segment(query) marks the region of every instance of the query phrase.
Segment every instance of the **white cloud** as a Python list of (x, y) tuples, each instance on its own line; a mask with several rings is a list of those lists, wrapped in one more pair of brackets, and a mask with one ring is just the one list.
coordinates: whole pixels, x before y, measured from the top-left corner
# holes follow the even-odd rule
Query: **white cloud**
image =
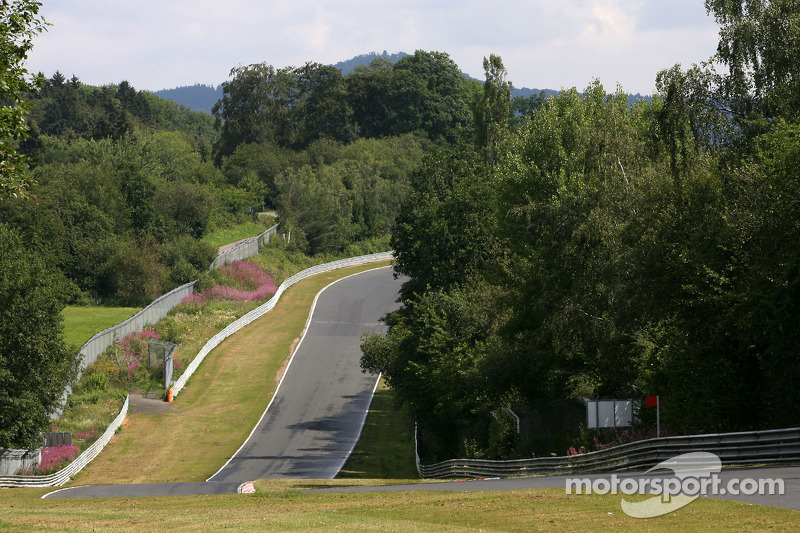
[(631, 92), (651, 92), (656, 72), (677, 62), (688, 64), (706, 59), (714, 52), (716, 41), (714, 21), (705, 15), (701, 0), (496, 0), (491, 3), (475, 0), (292, 0), (228, 0), (224, 2), (205, 0), (63, 0), (45, 3), (41, 12), (54, 26), (36, 41), (29, 63), (29, 69), (50, 75), (57, 69), (68, 75), (77, 74), (85, 83), (100, 84), (129, 80), (135, 87), (153, 90), (195, 83), (221, 83), (233, 66), (264, 61), (279, 67), (314, 61), (330, 64), (365, 52), (431, 50), (446, 52), (469, 74), (482, 78), (482, 58), (492, 53), (502, 56), (514, 85), (540, 88), (583, 87), (595, 76), (612, 89), (618, 80)]

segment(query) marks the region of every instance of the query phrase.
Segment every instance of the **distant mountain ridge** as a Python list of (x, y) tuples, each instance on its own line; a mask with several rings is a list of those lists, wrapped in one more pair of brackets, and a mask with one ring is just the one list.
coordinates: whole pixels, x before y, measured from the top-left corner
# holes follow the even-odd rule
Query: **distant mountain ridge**
[(223, 96), (223, 92), (222, 85), (213, 86), (202, 84), (196, 84), (191, 86), (185, 86), (169, 89), (165, 89), (153, 92), (159, 97), (170, 100), (178, 104), (193, 110), (203, 112), (210, 114), (213, 107)]
[[(203, 84), (197, 84), (190, 86), (185, 86), (155, 91), (154, 94), (196, 111), (204, 112), (210, 114), (213, 107), (223, 96), (222, 84), (215, 86)], [(389, 54), (385, 49), (381, 54), (374, 52), (359, 55), (332, 65), (342, 71), (343, 76), (349, 75), (357, 66), (367, 65), (376, 58), (385, 58), (393, 63), (410, 54), (403, 52)], [(559, 91), (550, 89), (515, 88), (512, 91), (512, 97), (522, 96), (526, 98), (543, 92), (548, 96), (558, 95)], [(651, 100), (650, 96), (637, 95), (629, 95), (629, 103), (642, 99)], [(465, 73), (461, 73), (467, 78), (483, 82)]]

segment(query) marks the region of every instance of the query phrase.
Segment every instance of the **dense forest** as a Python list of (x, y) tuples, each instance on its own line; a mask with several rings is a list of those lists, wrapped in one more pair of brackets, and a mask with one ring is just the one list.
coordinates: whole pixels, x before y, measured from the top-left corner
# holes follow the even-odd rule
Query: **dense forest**
[[(610, 94), (595, 80), (580, 94), (573, 88), (547, 100), (514, 132), (508, 126), (509, 85), (498, 57), (487, 61), (482, 97), (473, 108), (475, 143), (448, 143), (427, 156), (397, 217), (391, 243), (397, 258), (397, 270), (411, 278), (402, 291), (403, 308), (389, 317), (389, 335), (364, 339), (362, 367), (382, 373), (419, 423), (425, 461), (464, 456), (499, 458), (554, 452), (561, 454), (570, 445), (591, 447), (594, 432), (572, 435), (573, 441), (519, 442), (504, 409), (520, 407), (541, 415), (567, 399), (661, 396), (661, 426), (671, 432), (716, 432), (796, 426), (800, 420), (800, 298), (800, 205), (797, 194), (800, 151), (800, 64), (798, 2), (705, 2), (722, 28), (715, 61), (683, 70), (679, 65), (659, 72), (655, 98), (629, 105), (628, 94)], [(655, 408), (640, 411), (641, 425), (655, 424)]]
[[(799, 421), (800, 336), (798, 322), (800, 204), (796, 200), (800, 137), (800, 75), (797, 0), (763, 3), (706, 1), (722, 30), (715, 61), (687, 69), (676, 66), (659, 72), (653, 100), (608, 93), (598, 81), (548, 97), (541, 93), (515, 97), (500, 56), (484, 58), (485, 83), (467, 79), (446, 53), (420, 51), (393, 61), (380, 56), (344, 75), (339, 69), (311, 62), (281, 69), (265, 63), (234, 67), (211, 116), (189, 110), (123, 83), (93, 88), (59, 74), (29, 78), (22, 64), (37, 27), (35, 2), (15, 2), (10, 9), (28, 9), (27, 23), (0, 27), (8, 62), (0, 89), (4, 120), (0, 207), (0, 428), (0, 443), (20, 444), (18, 429), (1, 423), (11, 410), (48, 408), (70, 373), (69, 353), (52, 333), (60, 305), (78, 302), (139, 303), (201, 274), (215, 252), (200, 240), (210, 230), (272, 208), (279, 212), (284, 245), (303, 253), (341, 255), (395, 249), (398, 271), (410, 277), (401, 294), (402, 308), (388, 317), (389, 334), (364, 339), (362, 367), (382, 373), (431, 441), (428, 460), (466, 453), (488, 457), (556, 451), (518, 442), (499, 413), (514, 406), (543, 412), (557, 400), (659, 394), (663, 426), (675, 431), (712, 431), (793, 426)], [(55, 369), (35, 386), (15, 378), (38, 357)], [(654, 412), (641, 410), (642, 424), (651, 424)]]

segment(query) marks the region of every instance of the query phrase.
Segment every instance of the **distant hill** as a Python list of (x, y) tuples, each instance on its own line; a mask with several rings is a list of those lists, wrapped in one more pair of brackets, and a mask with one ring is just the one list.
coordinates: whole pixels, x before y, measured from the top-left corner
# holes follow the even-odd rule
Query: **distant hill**
[(410, 55), (402, 51), (390, 55), (385, 49), (381, 55), (374, 52), (359, 55), (352, 58), (332, 65), (340, 70), (345, 77), (354, 70), (356, 66), (367, 65), (376, 58), (382, 58), (390, 60), (393, 63), (404, 57)]
[[(200, 84), (156, 91), (154, 94), (177, 103), (193, 110), (210, 114), (215, 103), (223, 97), (222, 85), (214, 86)], [(343, 76), (349, 75), (358, 65), (367, 65), (373, 60), (380, 57), (395, 62), (409, 54), (402, 52), (390, 54), (385, 50), (380, 54), (374, 52), (359, 55), (352, 58), (332, 65), (342, 71)], [(557, 90), (547, 89), (516, 88), (512, 89), (512, 97), (537, 95), (543, 90), (548, 97), (559, 94)], [(644, 96), (638, 94), (629, 96), (629, 104), (641, 99), (651, 100), (651, 96)], [(465, 77), (482, 82), (483, 81), (472, 77), (465, 73), (462, 73)]]
[(171, 89), (164, 89), (153, 93), (162, 98), (167, 99), (193, 110), (211, 114), (211, 110), (217, 101), (221, 99), (223, 94), (221, 85), (215, 86), (200, 84), (194, 84), (196, 85), (179, 87)]

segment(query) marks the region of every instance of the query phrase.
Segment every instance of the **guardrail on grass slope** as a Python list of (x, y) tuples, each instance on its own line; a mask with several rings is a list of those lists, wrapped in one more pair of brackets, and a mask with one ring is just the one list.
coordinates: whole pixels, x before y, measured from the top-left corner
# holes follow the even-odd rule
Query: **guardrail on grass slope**
[[(308, 268), (288, 278), (281, 284), (273, 297), (264, 304), (250, 312), (231, 324), (209, 340), (173, 386), (173, 397), (180, 391), (208, 353), (229, 336), (274, 308), (283, 292), (297, 282), (317, 274), (351, 266), (366, 264), (393, 259), (392, 252), (385, 252), (336, 261)], [(0, 487), (49, 487), (62, 485), (86, 466), (92, 459), (98, 455), (120, 426), (128, 411), (129, 397), (127, 397), (119, 414), (101, 437), (65, 468), (53, 474), (44, 476), (22, 476), (18, 475), (0, 476)]]
[(308, 268), (286, 279), (278, 288), (276, 292), (267, 302), (243, 316), (229, 325), (209, 340), (198, 353), (183, 373), (172, 386), (173, 398), (185, 387), (187, 381), (197, 369), (207, 355), (230, 335), (259, 318), (274, 308), (283, 292), (297, 282), (317, 274), (351, 266), (360, 265), (393, 259), (392, 252), (384, 252), (335, 261)]
[(503, 461), (468, 459), (454, 459), (431, 465), (417, 465), (421, 478), (484, 477), (500, 477), (567, 474), (607, 471), (619, 471), (648, 468), (679, 454), (702, 451), (716, 454), (723, 464), (756, 464), (800, 461), (800, 427), (774, 430), (668, 437), (650, 439), (629, 443), (598, 451), (564, 457), (546, 457)]
[(91, 460), (95, 458), (110, 440), (122, 423), (128, 411), (129, 397), (127, 397), (118, 415), (105, 431), (102, 436), (67, 466), (59, 471), (49, 475), (39, 476), (28, 476), (18, 475), (0, 476), (0, 488), (19, 487), (50, 487), (63, 485), (84, 468)]
[(239, 242), (231, 249), (219, 254), (212, 263), (208, 270), (210, 270), (231, 262), (248, 258), (258, 254), (259, 246), (267, 244), (270, 240), (271, 236), (277, 233), (278, 224), (275, 224), (260, 235), (245, 239)]
[[(97, 333), (84, 344), (79, 350), (82, 355), (81, 372), (91, 364), (110, 346), (128, 334), (142, 330), (147, 325), (155, 324), (164, 317), (187, 296), (193, 293), (196, 280), (176, 288), (158, 298), (146, 307), (121, 323)], [(277, 232), (277, 224), (257, 236), (246, 239), (240, 242), (233, 248), (217, 256), (208, 270), (230, 262), (254, 256), (258, 253), (259, 244), (269, 242), (271, 236)]]

